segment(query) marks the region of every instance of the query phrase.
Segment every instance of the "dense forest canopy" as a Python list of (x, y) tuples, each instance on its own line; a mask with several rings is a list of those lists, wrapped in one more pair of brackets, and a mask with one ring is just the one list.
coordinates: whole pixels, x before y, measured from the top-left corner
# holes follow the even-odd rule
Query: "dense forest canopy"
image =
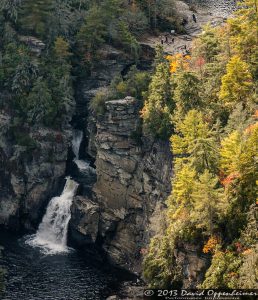
[[(102, 0), (98, 1), (80, 0), (49, 0), (45, 1), (37, 0), (2, 0), (0, 6), (0, 86), (6, 96), (2, 97), (0, 105), (8, 108), (15, 115), (14, 128), (22, 124), (29, 125), (38, 124), (60, 127), (72, 104), (73, 97), (71, 73), (76, 76), (89, 74), (92, 66), (98, 59), (98, 51), (104, 43), (112, 44), (125, 50), (136, 60), (141, 49), (136, 39), (142, 32), (151, 29), (165, 28), (169, 25), (178, 26), (178, 21), (173, 4), (173, 0), (147, 1)], [(42, 46), (40, 53), (35, 53), (30, 48), (37, 47)], [(14, 95), (8, 100), (2, 100), (9, 95)]]
[(258, 18), (257, 1), (248, 0), (243, 2), (238, 11), (222, 26), (214, 28), (207, 24), (200, 37), (195, 40), (191, 56), (174, 55), (165, 57), (155, 70), (150, 83), (148, 96), (145, 100), (142, 115), (145, 128), (157, 136), (164, 139), (170, 137), (172, 152), (174, 156), (174, 167), (175, 173), (172, 179), (172, 194), (167, 200), (166, 218), (163, 233), (153, 238), (144, 261), (145, 277), (153, 287), (179, 286), (182, 279), (182, 265), (174, 258), (174, 251), (181, 242), (202, 245), (202, 252), (211, 258), (211, 264), (200, 287), (205, 288), (252, 288), (257, 287), (258, 272), (257, 213), (257, 181), (258, 167), (257, 160), (258, 138), (257, 83), (257, 58), (258, 50), (257, 39), (258, 29), (257, 24)]

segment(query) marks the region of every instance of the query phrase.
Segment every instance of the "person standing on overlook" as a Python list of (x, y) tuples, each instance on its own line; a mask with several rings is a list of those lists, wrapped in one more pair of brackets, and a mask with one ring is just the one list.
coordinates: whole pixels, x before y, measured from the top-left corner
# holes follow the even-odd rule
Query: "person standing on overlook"
[(193, 18), (193, 20), (196, 24), (197, 20), (195, 14), (193, 14), (192, 16)]

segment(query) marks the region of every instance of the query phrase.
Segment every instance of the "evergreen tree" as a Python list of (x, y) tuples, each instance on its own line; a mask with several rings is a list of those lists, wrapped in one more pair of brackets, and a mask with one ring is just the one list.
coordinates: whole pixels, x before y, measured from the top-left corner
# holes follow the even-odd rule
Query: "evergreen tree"
[(202, 106), (201, 104), (200, 91), (200, 82), (198, 78), (194, 73), (188, 72), (179, 72), (176, 76), (175, 83), (176, 81), (176, 87), (174, 91), (174, 97), (176, 105), (177, 112), (179, 118), (183, 117), (189, 110), (194, 109), (195, 109)]
[(126, 22), (121, 21), (118, 25), (118, 33), (117, 40), (126, 48), (124, 49), (128, 49), (135, 59), (136, 60), (137, 60), (139, 56), (140, 48), (138, 43), (136, 39), (132, 33), (130, 32), (128, 24), (124, 23)]
[(3, 11), (10, 19), (11, 20), (15, 22), (17, 21), (18, 13), (19, 8), (22, 2), (22, 0), (1, 0), (0, 5), (0, 11)]
[(77, 39), (85, 60), (90, 61), (98, 48), (103, 44), (107, 35), (107, 30), (105, 25), (103, 22), (103, 17), (101, 8), (97, 6), (93, 6), (88, 10), (84, 25), (81, 28), (77, 36)]
[(24, 107), (28, 116), (29, 121), (33, 124), (37, 123), (38, 125), (43, 123), (49, 125), (53, 124), (54, 118), (57, 112), (55, 105), (52, 98), (50, 90), (49, 90), (46, 82), (42, 78), (38, 78), (33, 87), (29, 95), (24, 104)]
[[(175, 203), (179, 210), (187, 208), (189, 212), (193, 207), (193, 201), (192, 194), (194, 190), (194, 186), (196, 181), (196, 170), (187, 164), (183, 164), (181, 167), (177, 166), (177, 175), (173, 180), (173, 187), (172, 198), (169, 199), (170, 204), (171, 204)], [(175, 210), (174, 213), (176, 214)]]
[(233, 131), (230, 135), (223, 140), (222, 140), (221, 144), (220, 157), (221, 155), (220, 161), (220, 165), (222, 169), (225, 173), (229, 175), (230, 174), (238, 171), (240, 157), (242, 152), (243, 146), (243, 141), (241, 137), (241, 133), (237, 131)]
[(226, 208), (226, 203), (223, 197), (223, 189), (217, 188), (218, 183), (218, 179), (207, 170), (205, 170), (199, 177), (197, 182), (195, 182), (194, 189), (192, 196), (194, 209), (191, 212), (191, 218), (198, 228), (201, 228), (206, 234), (211, 235), (215, 233), (218, 228), (218, 224), (221, 219)]
[(210, 24), (207, 25), (203, 27), (203, 31), (199, 38), (194, 43), (195, 50), (195, 54), (198, 58), (202, 57), (205, 61), (207, 63), (211, 62), (217, 59), (217, 55), (219, 54), (220, 48), (219, 37), (216, 29), (212, 28)]
[(19, 23), (23, 29), (32, 34), (36, 34), (40, 37), (46, 36), (45, 35), (48, 28), (50, 12), (53, 10), (53, 1), (55, 0), (23, 0), (22, 3), (20, 12), (18, 16), (19, 20)]
[(238, 103), (235, 108), (229, 116), (227, 124), (224, 129), (224, 131), (228, 134), (232, 133), (234, 131), (242, 132), (246, 128), (251, 124), (253, 120), (252, 119), (249, 112), (244, 108), (242, 103)]
[(54, 47), (54, 52), (57, 59), (63, 61), (61, 60), (65, 60), (71, 56), (71, 52), (69, 52), (69, 46), (68, 42), (65, 41), (62, 37), (58, 37), (55, 42)]
[(163, 22), (172, 18), (175, 17), (175, 4), (174, 0), (158, 0), (160, 1), (154, 0), (136, 0), (131, 2), (134, 6), (136, 3), (145, 13), (149, 21), (149, 23), (152, 28), (156, 28), (162, 25)]
[(173, 249), (173, 242), (166, 236), (161, 237), (157, 237), (153, 238), (149, 247), (148, 254), (145, 258), (144, 263), (144, 277), (150, 284), (152, 288), (165, 288), (169, 286), (177, 287), (177, 285), (182, 277), (182, 270), (178, 265), (174, 256)]
[(205, 169), (209, 169), (211, 171), (216, 171), (218, 162), (218, 154), (215, 135), (209, 127), (208, 123), (204, 122), (204, 115), (196, 110), (192, 110), (187, 113), (184, 120), (176, 122), (175, 132), (176, 134), (172, 135), (171, 140), (173, 153), (176, 154), (189, 156), (188, 161), (200, 172)]
[(248, 64), (241, 60), (240, 56), (234, 55), (230, 60), (227, 65), (227, 72), (222, 78), (222, 83), (220, 91), (220, 98), (230, 110), (238, 103), (242, 103), (245, 105), (250, 105), (252, 102), (251, 96), (253, 88), (252, 76), (249, 70)]
[(237, 282), (236, 278), (238, 277), (237, 271), (242, 263), (242, 259), (238, 255), (238, 254), (231, 251), (224, 252), (218, 249), (213, 256), (211, 266), (206, 273), (204, 282), (198, 287), (205, 289), (208, 289), (212, 288), (219, 289), (231, 288), (232, 289), (237, 288)]
[(236, 12), (236, 18), (232, 18), (228, 20), (229, 28), (230, 26), (230, 42), (231, 46), (234, 50), (234, 52), (239, 54), (242, 60), (246, 61), (250, 66), (250, 70), (254, 78), (258, 78), (257, 56), (258, 50), (258, 42), (257, 44), (258, 29), (257, 25), (258, 21), (258, 7), (257, 0), (243, 0), (240, 4), (239, 8)]
[(55, 0), (53, 3), (53, 8), (49, 15), (49, 19), (48, 38), (51, 42), (57, 38), (59, 36), (64, 36), (67, 38), (71, 38), (71, 36), (75, 31), (75, 27), (78, 26), (78, 19), (81, 17), (77, 11), (73, 11), (69, 0)]
[(156, 69), (149, 86), (148, 96), (145, 102), (142, 112), (142, 116), (144, 123), (148, 130), (158, 137), (167, 138), (171, 133), (172, 127), (170, 117), (171, 119), (171, 114), (174, 108), (174, 104), (172, 99), (171, 90), (169, 68), (168, 64), (164, 63), (161, 63), (157, 65)]

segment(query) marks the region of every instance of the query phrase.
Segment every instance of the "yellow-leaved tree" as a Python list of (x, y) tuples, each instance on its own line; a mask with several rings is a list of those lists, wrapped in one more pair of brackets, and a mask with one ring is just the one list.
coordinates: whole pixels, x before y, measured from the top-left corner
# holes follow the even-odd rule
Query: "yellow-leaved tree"
[(226, 74), (222, 78), (222, 83), (220, 91), (220, 98), (224, 103), (227, 108), (231, 111), (237, 103), (242, 103), (247, 106), (251, 105), (252, 101), (253, 81), (252, 76), (248, 64), (241, 59), (239, 55), (234, 55), (230, 60), (227, 65), (226, 70)]

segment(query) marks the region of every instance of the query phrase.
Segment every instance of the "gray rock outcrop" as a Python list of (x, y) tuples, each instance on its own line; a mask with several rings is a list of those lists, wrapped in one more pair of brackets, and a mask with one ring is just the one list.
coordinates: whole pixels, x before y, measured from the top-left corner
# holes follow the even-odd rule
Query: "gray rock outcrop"
[(100, 210), (98, 205), (87, 198), (88, 197), (77, 196), (74, 200), (71, 209), (71, 216), (72, 216), (70, 224), (70, 230), (73, 238), (80, 246), (90, 244), (94, 244), (98, 235), (99, 219)]
[[(151, 138), (145, 136), (141, 142), (136, 136), (140, 126), (139, 103), (132, 96), (124, 99), (116, 100), (106, 102), (106, 110), (104, 114), (96, 123), (95, 147), (96, 151), (96, 164), (97, 181), (93, 188), (93, 200), (99, 207), (99, 215), (98, 234), (110, 261), (114, 264), (136, 272), (141, 269), (141, 249), (146, 247), (150, 237), (157, 232), (159, 225), (160, 212), (165, 206), (164, 201), (170, 192), (170, 180), (172, 173), (172, 157), (169, 144), (161, 141), (155, 141)], [(88, 208), (89, 200), (74, 201), (73, 212), (74, 216), (71, 221), (71, 228), (73, 228), (73, 237), (75, 240), (80, 232), (80, 242), (86, 241), (88, 237), (92, 235), (88, 222), (91, 223), (92, 216)], [(96, 225), (97, 218), (94, 218), (94, 229)], [(80, 210), (84, 212), (84, 216), (80, 215)]]
[(20, 137), (23, 138), (22, 145), (14, 141), (10, 133), (10, 117), (3, 111), (0, 115), (0, 191), (0, 224), (17, 231), (23, 228), (30, 229), (35, 229), (43, 213), (44, 208), (51, 197), (56, 194), (61, 178), (65, 173), (67, 153), (69, 142), (71, 135), (69, 128), (61, 132), (50, 129), (42, 128), (32, 128), (27, 132), (20, 132)]

